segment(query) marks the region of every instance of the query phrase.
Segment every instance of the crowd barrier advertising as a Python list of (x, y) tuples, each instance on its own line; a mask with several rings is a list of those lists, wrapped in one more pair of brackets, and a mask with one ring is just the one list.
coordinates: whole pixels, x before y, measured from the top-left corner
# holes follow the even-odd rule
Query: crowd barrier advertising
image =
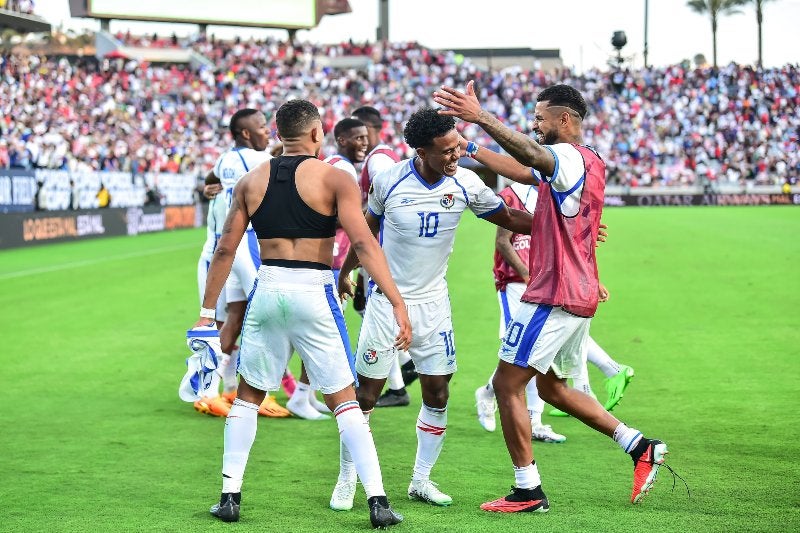
[(10, 212), (0, 215), (0, 249), (4, 249), (43, 243), (63, 242), (96, 237), (130, 235), (198, 226), (202, 219), (197, 210), (203, 211), (196, 205), (187, 206), (154, 206), (67, 211)]
[(34, 172), (29, 170), (13, 169), (0, 169), (0, 213), (31, 211), (34, 210), (37, 185)]
[(624, 195), (605, 195), (605, 207), (626, 207), (630, 206), (649, 207), (676, 206), (744, 206), (767, 205), (800, 205), (800, 194), (742, 194), (660, 194)]

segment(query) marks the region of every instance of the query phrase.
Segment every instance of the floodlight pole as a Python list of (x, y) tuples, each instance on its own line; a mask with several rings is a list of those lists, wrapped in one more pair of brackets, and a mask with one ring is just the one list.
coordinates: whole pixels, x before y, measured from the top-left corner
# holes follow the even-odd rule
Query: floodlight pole
[(378, 42), (389, 41), (389, 0), (378, 0), (379, 18), (376, 38)]
[(648, 66), (648, 34), (649, 4), (649, 0), (644, 0), (644, 51), (643, 49), (644, 67), (647, 68)]

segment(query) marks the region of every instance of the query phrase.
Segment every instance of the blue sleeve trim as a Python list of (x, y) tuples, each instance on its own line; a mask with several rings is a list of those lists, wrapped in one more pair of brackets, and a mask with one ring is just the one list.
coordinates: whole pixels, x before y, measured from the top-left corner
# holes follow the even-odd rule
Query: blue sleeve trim
[(453, 180), (460, 189), (462, 190), (464, 197), (466, 205), (469, 206), (470, 204), (468, 196), (466, 190), (459, 182), (455, 177), (452, 177)]
[(505, 203), (501, 202), (497, 207), (485, 213), (476, 216), (479, 218), (485, 218), (500, 211), (505, 205)]
[(377, 219), (381, 219), (383, 218), (383, 214), (379, 214), (375, 212), (368, 206), (367, 209), (370, 214)]

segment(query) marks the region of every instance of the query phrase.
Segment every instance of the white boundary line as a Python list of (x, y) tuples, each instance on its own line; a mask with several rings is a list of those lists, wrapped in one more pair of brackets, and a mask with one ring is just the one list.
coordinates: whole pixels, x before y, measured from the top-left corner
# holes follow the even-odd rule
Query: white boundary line
[(108, 256), (80, 261), (31, 269), (0, 274), (0, 280), (4, 280), (30, 276), (82, 267), (112, 261), (141, 257), (158, 254), (164, 252), (178, 251), (196, 247), (201, 248), (196, 243), (186, 244), (166, 247), (156, 248), (144, 251), (130, 253), (112, 256)]

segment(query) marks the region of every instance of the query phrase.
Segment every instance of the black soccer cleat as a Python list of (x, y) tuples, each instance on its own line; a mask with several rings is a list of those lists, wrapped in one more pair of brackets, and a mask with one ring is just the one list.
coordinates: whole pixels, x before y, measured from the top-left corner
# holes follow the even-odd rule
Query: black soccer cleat
[(405, 387), (398, 390), (388, 389), (379, 397), (374, 407), (380, 408), (384, 407), (407, 406), (410, 404), (410, 397), (405, 388)]
[(239, 522), (241, 493), (222, 493), (219, 503), (214, 505), (210, 508), (210, 513), (214, 516), (225, 522)]
[(403, 521), (403, 516), (393, 510), (389, 504), (386, 496), (375, 496), (368, 499), (368, 505), (370, 509), (370, 520), (373, 528), (380, 528), (384, 529), (390, 526), (398, 524)]

